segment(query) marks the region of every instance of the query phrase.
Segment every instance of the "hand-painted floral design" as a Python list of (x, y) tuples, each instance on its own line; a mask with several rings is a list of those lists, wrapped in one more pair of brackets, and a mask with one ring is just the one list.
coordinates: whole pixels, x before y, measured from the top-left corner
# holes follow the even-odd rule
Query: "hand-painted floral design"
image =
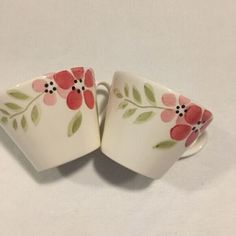
[(67, 94), (64, 90), (57, 85), (53, 79), (52, 76), (49, 76), (44, 79), (38, 79), (34, 80), (32, 84), (32, 88), (37, 92), (42, 93), (44, 93), (43, 98), (43, 102), (47, 105), (52, 106), (50, 105), (55, 105), (57, 100), (57, 95), (55, 94), (59, 94), (62, 98), (66, 98)]
[[(81, 107), (84, 99), (86, 105), (89, 109), (93, 109), (95, 104), (95, 100), (92, 88), (95, 85), (94, 80), (94, 74), (92, 69), (85, 69), (82, 67), (77, 67), (70, 70), (66, 70), (55, 73), (50, 73), (37, 79), (32, 82), (32, 89), (39, 94), (34, 97), (32, 97), (22, 91), (15, 89), (6, 92), (9, 96), (17, 101), (25, 102), (25, 106), (21, 106), (14, 102), (9, 102), (3, 103), (4, 107), (0, 107), (0, 123), (4, 125), (10, 123), (16, 131), (20, 126), (25, 132), (28, 129), (29, 119), (36, 127), (40, 121), (41, 113), (40, 104), (35, 102), (41, 97), (43, 98), (43, 103), (49, 106), (54, 106), (59, 98), (65, 99), (67, 107), (72, 110), (76, 110)], [(67, 132), (68, 137), (70, 137), (78, 131), (82, 122), (82, 113), (79, 109), (74, 115), (68, 125)], [(27, 111), (30, 110), (30, 117), (27, 117)]]
[(172, 121), (176, 116), (177, 118), (176, 123), (179, 124), (183, 122), (184, 120), (184, 115), (187, 111), (191, 103), (191, 100), (181, 95), (178, 98), (175, 94), (171, 93), (166, 93), (162, 95), (162, 101), (165, 106), (168, 107), (161, 112), (161, 118), (163, 122), (168, 122)]
[(162, 141), (157, 144), (153, 145), (153, 149), (166, 149), (171, 148), (176, 145), (177, 141), (184, 141), (186, 138), (185, 145), (187, 147), (193, 143), (199, 135), (201, 133), (202, 133), (212, 120), (212, 114), (207, 110), (203, 110), (198, 106), (191, 102), (191, 100), (187, 98), (182, 95), (176, 95), (173, 93), (165, 93), (161, 96), (161, 100), (164, 105), (158, 105), (156, 99), (153, 87), (148, 83), (144, 83), (144, 93), (146, 100), (149, 104), (143, 104), (143, 97), (141, 92), (134, 86), (130, 89), (129, 85), (126, 82), (122, 93), (122, 89), (116, 88), (113, 89), (113, 93), (118, 99), (122, 99), (118, 106), (118, 109), (125, 110), (122, 117), (126, 119), (132, 117), (140, 110), (149, 110), (140, 113), (136, 118), (133, 123), (140, 124), (148, 121), (154, 117), (156, 113), (153, 111), (157, 109), (162, 110), (160, 116), (161, 120), (166, 123), (173, 121), (177, 117), (175, 122), (175, 126), (170, 130), (170, 139)]
[(184, 116), (185, 122), (181, 123), (183, 124), (178, 124), (173, 127), (170, 132), (171, 138), (177, 141), (181, 141), (186, 139), (185, 146), (187, 147), (191, 145), (197, 138), (199, 134), (203, 132), (212, 120), (212, 114), (210, 111), (206, 110), (203, 111), (200, 107), (196, 105), (191, 105), (188, 109)]
[(162, 109), (162, 107), (156, 105), (156, 98), (154, 92), (154, 90), (151, 84), (147, 83), (144, 84), (144, 88), (145, 100), (147, 104), (142, 104), (144, 103), (143, 98), (139, 90), (138, 90), (135, 85), (130, 88), (128, 84), (126, 83), (124, 87), (123, 92), (117, 88), (114, 88), (113, 91), (114, 95), (118, 98), (123, 100), (122, 101), (119, 105), (118, 108), (119, 109), (125, 110), (122, 117), (125, 119), (132, 117), (138, 112), (144, 110), (142, 109), (147, 109), (147, 111), (139, 113), (136, 117), (133, 123), (138, 124), (140, 124), (148, 121), (152, 119), (156, 114), (153, 109)]
[(89, 109), (93, 109), (95, 101), (93, 93), (91, 89), (94, 85), (94, 77), (92, 69), (88, 69), (85, 71), (83, 67), (78, 67), (76, 68), (72, 68), (70, 72), (66, 70), (54, 74), (53, 77), (58, 86), (62, 89), (66, 90), (68, 94), (67, 97), (67, 104), (70, 109), (75, 110), (79, 109), (81, 106), (84, 98), (85, 103)]

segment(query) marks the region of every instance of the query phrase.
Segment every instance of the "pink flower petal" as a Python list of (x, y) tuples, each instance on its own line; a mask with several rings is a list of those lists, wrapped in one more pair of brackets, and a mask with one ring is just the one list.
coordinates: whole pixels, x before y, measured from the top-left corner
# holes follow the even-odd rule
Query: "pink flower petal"
[(212, 118), (212, 113), (210, 111), (206, 110), (204, 110), (202, 118), (202, 122), (206, 122), (208, 120)]
[(73, 76), (69, 71), (65, 70), (54, 74), (54, 76), (53, 76), (55, 81), (60, 88), (64, 89), (68, 89), (74, 85), (74, 78)]
[(190, 124), (193, 125), (197, 123), (197, 122), (201, 120), (202, 113), (202, 109), (199, 106), (195, 105), (191, 105), (188, 109), (184, 116), (186, 121)]
[(94, 105), (94, 97), (93, 93), (89, 90), (85, 90), (87, 91), (84, 91), (84, 96), (85, 102), (88, 108), (93, 109)]
[(206, 121), (202, 127), (200, 129), (201, 133), (204, 132), (208, 125), (211, 123), (212, 119), (211, 119), (207, 121)]
[(36, 79), (38, 80), (34, 80), (32, 84), (32, 88), (37, 92), (44, 92), (45, 88), (44, 86), (46, 82), (45, 80), (41, 79)]
[(56, 97), (55, 93), (51, 94), (50, 93), (46, 93), (44, 96), (43, 100), (45, 104), (50, 106), (55, 105), (56, 101), (57, 101), (57, 97)]
[(179, 115), (178, 118), (176, 120), (176, 124), (186, 124), (187, 125), (188, 124), (185, 119), (184, 116), (180, 117)]
[(191, 126), (187, 125), (184, 125), (180, 124), (175, 126), (171, 129), (171, 138), (178, 141), (181, 140), (185, 139), (189, 134), (191, 131)]
[(74, 67), (76, 68), (71, 68), (71, 70), (73, 74), (76, 78), (76, 79), (80, 80), (78, 79), (83, 79), (84, 72), (84, 68), (82, 67)]
[(82, 97), (81, 93), (78, 93), (78, 92), (74, 90), (75, 91), (72, 91), (68, 94), (67, 99), (67, 104), (70, 109), (75, 110), (79, 109), (81, 107), (82, 103)]
[(59, 87), (57, 87), (57, 93), (63, 98), (67, 98), (68, 94), (71, 90), (68, 89), (68, 90), (63, 89)]
[(162, 95), (162, 100), (163, 104), (169, 107), (173, 107), (175, 106), (177, 101), (176, 100), (176, 96), (174, 94), (170, 93), (166, 93)]
[(192, 132), (188, 138), (187, 139), (185, 145), (187, 147), (191, 145), (197, 138), (199, 134), (199, 132)]
[(163, 122), (170, 122), (172, 119), (173, 121), (173, 119), (176, 115), (175, 111), (171, 109), (165, 109), (165, 110), (161, 112), (161, 118)]
[(44, 75), (49, 79), (53, 80), (54, 78), (53, 77), (55, 73), (51, 72)]
[(94, 78), (92, 69), (88, 69), (85, 74), (85, 79), (84, 84), (85, 82), (86, 87), (92, 87), (94, 84)]
[(182, 95), (180, 95), (179, 98), (179, 104), (182, 105), (186, 105), (190, 103), (192, 101), (186, 97)]

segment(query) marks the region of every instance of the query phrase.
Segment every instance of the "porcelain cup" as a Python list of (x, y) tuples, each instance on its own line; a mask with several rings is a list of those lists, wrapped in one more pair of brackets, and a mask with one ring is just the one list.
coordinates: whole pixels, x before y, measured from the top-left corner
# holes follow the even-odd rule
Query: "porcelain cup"
[(96, 87), (94, 77), (94, 73), (91, 68), (77, 67), (74, 68), (44, 75), (25, 82), (20, 83), (9, 89), (0, 92), (0, 117), (1, 125), (6, 132), (13, 140), (22, 151), (35, 168), (39, 171), (58, 166), (87, 154), (100, 147), (100, 139), (98, 117), (96, 103)]
[(206, 141), (205, 129), (212, 120), (212, 113), (199, 104), (184, 96), (160, 84), (139, 76), (126, 72), (115, 72), (111, 88), (106, 113), (104, 130), (101, 147), (103, 153), (113, 160), (130, 169), (136, 172), (154, 179), (160, 178), (177, 160), (183, 157), (197, 153), (204, 145)]

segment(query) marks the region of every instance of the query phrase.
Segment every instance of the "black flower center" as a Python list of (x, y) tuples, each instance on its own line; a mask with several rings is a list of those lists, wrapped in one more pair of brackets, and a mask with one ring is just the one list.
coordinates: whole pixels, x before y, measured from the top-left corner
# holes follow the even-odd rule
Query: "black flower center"
[(196, 133), (199, 131), (205, 122), (206, 121), (199, 121), (192, 127), (192, 131), (194, 131)]
[(78, 92), (76, 93), (80, 93), (85, 90), (85, 87), (82, 79), (77, 80), (76, 78), (74, 81), (74, 85), (72, 86), (72, 90)]
[(57, 89), (57, 87), (55, 86), (53, 81), (49, 81), (51, 82), (46, 82), (44, 86), (45, 88), (44, 92), (47, 93), (53, 94)]
[(187, 111), (186, 105), (182, 104), (184, 105), (179, 106), (181, 105), (177, 105), (176, 108), (176, 115), (177, 113), (179, 117), (181, 117), (185, 114), (184, 113), (188, 112)]

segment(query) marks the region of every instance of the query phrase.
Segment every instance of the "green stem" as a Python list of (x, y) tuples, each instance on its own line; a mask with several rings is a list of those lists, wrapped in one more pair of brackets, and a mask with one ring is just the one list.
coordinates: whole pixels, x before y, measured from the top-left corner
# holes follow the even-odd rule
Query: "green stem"
[(143, 106), (136, 103), (126, 98), (124, 100), (140, 108), (147, 108), (162, 109), (169, 109), (164, 107), (158, 106)]
[(9, 117), (9, 119), (11, 119), (17, 116), (22, 114), (27, 111), (32, 104), (34, 102), (45, 93), (42, 93), (40, 94), (31, 100), (25, 108), (21, 111), (14, 114)]

